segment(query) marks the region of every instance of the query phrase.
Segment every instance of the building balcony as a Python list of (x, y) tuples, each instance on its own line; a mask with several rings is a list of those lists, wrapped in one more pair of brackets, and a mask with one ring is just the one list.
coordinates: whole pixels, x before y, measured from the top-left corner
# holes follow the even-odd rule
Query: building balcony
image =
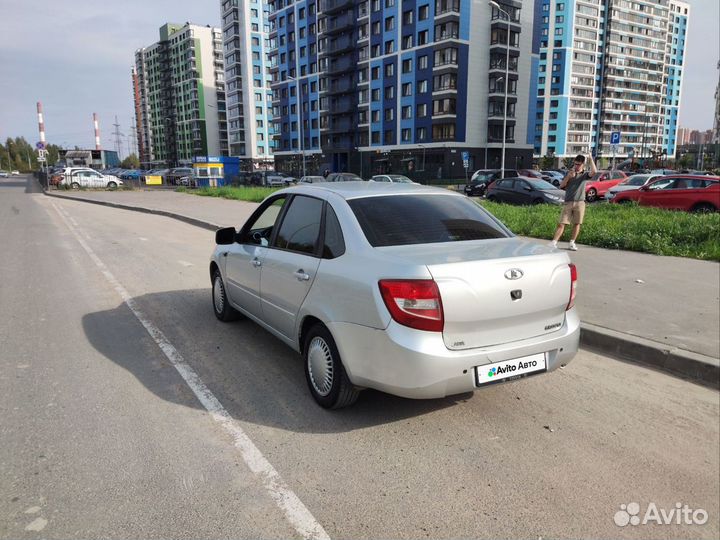
[(453, 31), (447, 31), (435, 36), (434, 42), (439, 42), (449, 40), (455, 40), (459, 39), (459, 32)]
[(355, 0), (325, 0), (322, 5), (322, 12), (327, 15), (331, 15), (340, 11), (354, 8)]
[(331, 105), (327, 112), (331, 115), (339, 115), (348, 114), (357, 111), (357, 105), (349, 100), (344, 100), (335, 104)]
[(330, 41), (325, 52), (329, 55), (333, 55), (338, 54), (352, 50), (356, 44), (355, 40), (349, 36), (345, 36), (332, 41)]
[(326, 72), (329, 75), (333, 75), (353, 71), (357, 69), (357, 62), (353, 58), (349, 57), (345, 57), (334, 61), (331, 60), (327, 69)]
[(335, 83), (329, 85), (325, 90), (326, 93), (333, 95), (354, 92), (356, 89), (356, 87), (352, 80), (347, 78), (342, 80)]
[(329, 19), (324, 32), (326, 34), (334, 34), (342, 32), (353, 28), (356, 24), (356, 20), (352, 14), (353, 13), (345, 14), (333, 19)]

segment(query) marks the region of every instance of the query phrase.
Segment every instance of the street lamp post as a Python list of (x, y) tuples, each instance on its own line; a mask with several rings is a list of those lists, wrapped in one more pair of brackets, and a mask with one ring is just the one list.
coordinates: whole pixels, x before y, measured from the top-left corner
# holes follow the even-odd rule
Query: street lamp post
[(506, 59), (504, 88), (504, 99), (503, 122), (503, 132), (501, 158), (501, 177), (505, 178), (506, 133), (507, 123), (507, 105), (508, 97), (509, 75), (510, 37), (510, 24), (511, 20), (508, 12), (501, 8), (499, 4), (493, 0), (489, 0), (489, 4), (505, 15), (507, 19), (507, 38)]
[(306, 162), (304, 148), (304, 132), (302, 110), (303, 107), (301, 90), (300, 81), (296, 78), (287, 75), (287, 79), (294, 81), (296, 85), (296, 90), (298, 97), (298, 109), (299, 113), (300, 133), (300, 148), (302, 156), (303, 172), (303, 176), (306, 176)]

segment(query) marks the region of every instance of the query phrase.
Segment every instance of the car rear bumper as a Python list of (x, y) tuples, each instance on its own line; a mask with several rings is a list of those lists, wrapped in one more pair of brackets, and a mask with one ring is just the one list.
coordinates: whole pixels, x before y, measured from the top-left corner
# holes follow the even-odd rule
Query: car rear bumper
[(479, 388), (475, 381), (475, 367), (546, 352), (547, 372), (552, 371), (572, 360), (578, 350), (580, 331), (580, 322), (575, 308), (566, 313), (565, 323), (562, 328), (550, 334), (510, 343), (485, 348), (456, 351), (447, 349), (440, 333), (419, 331), (400, 325), (392, 320), (387, 329), (377, 329), (349, 323), (332, 323), (327, 325), (334, 337), (348, 375), (354, 385), (375, 389), (403, 397), (418, 399), (438, 398), (473, 391)]

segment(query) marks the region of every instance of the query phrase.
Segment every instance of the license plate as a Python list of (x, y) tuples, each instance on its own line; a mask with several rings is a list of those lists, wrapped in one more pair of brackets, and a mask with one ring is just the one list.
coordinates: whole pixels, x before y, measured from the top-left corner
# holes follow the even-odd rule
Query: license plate
[(476, 382), (477, 386), (512, 380), (539, 373), (546, 371), (546, 353), (539, 353), (532, 355), (475, 367), (476, 375)]

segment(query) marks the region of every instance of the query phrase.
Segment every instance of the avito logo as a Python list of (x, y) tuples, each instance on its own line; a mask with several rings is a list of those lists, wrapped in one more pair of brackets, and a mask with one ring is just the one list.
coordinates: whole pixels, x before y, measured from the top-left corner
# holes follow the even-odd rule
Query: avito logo
[(517, 371), (519, 369), (527, 369), (538, 366), (536, 359), (531, 361), (520, 361), (517, 365), (509, 364), (505, 366), (500, 366), (491, 368), (488, 372), (488, 377), (492, 377)]

